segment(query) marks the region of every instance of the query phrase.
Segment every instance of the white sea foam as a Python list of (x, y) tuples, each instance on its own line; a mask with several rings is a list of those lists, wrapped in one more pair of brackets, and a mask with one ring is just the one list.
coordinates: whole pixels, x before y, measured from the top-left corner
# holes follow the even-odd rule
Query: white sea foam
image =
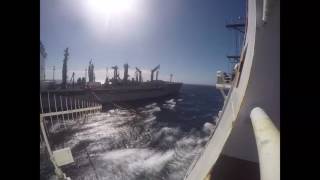
[(164, 108), (172, 110), (174, 110), (174, 109), (176, 105), (174, 104), (164, 104), (163, 107)]
[(143, 121), (146, 123), (151, 122), (157, 119), (156, 118), (155, 116), (151, 116), (147, 118)]
[(158, 105), (156, 104), (158, 103), (154, 103), (147, 105), (144, 107), (150, 109), (148, 108), (153, 108)]
[(174, 151), (170, 150), (165, 152), (159, 152), (151, 149), (145, 148), (144, 149), (138, 148), (133, 148), (131, 149), (126, 149), (114, 150), (101, 155), (98, 161), (95, 162), (99, 164), (99, 166), (97, 169), (99, 175), (106, 179), (135, 179), (139, 178), (139, 176), (143, 175), (147, 175), (151, 176), (161, 172), (161, 171), (169, 161), (173, 159)]
[(171, 100), (167, 100), (166, 103), (172, 104), (176, 104), (175, 99), (169, 99)]
[(175, 99), (169, 99), (171, 100), (167, 100), (165, 103), (165, 105), (164, 103), (162, 107), (167, 109), (174, 110), (174, 109), (176, 105)]
[(168, 161), (172, 160), (173, 154), (174, 156), (174, 151), (172, 150), (170, 150), (163, 153), (159, 152), (153, 152), (151, 155), (144, 159), (139, 159), (129, 165), (129, 171), (137, 171), (141, 170), (146, 171), (146, 172), (151, 174), (158, 173), (163, 169), (165, 165)]
[(160, 112), (161, 111), (160, 107), (156, 106), (152, 107), (151, 109), (151, 106), (148, 110), (144, 110), (140, 112), (142, 113), (147, 114), (152, 114), (156, 112)]
[(203, 126), (203, 127), (202, 129), (205, 133), (210, 134), (214, 131), (215, 127), (212, 123), (206, 122)]
[[(86, 154), (81, 151), (85, 147), (89, 153), (93, 163), (96, 169), (99, 179), (118, 180), (127, 179), (162, 179), (175, 180), (182, 179), (195, 156), (199, 154), (208, 138), (208, 136), (204, 137), (200, 130), (193, 130), (186, 132), (176, 127), (154, 127), (157, 118), (154, 113), (161, 111), (157, 103), (153, 103), (137, 110), (144, 115), (142, 118), (125, 110), (116, 109), (110, 110), (105, 113), (100, 113), (89, 117), (87, 122), (78, 126), (71, 127), (75, 130), (70, 139), (63, 143), (63, 147), (78, 147), (74, 155), (75, 160), (80, 172), (73, 174), (73, 179), (95, 179), (95, 174), (92, 168), (89, 164)], [(202, 131), (208, 133), (214, 129), (214, 125), (208, 122), (203, 125)], [(175, 99), (169, 99), (162, 107), (174, 108), (176, 104)]]

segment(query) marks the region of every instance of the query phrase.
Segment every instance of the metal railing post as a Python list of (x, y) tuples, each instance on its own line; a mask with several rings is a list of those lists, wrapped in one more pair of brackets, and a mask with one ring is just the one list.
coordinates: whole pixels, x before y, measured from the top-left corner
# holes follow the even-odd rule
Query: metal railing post
[[(82, 99), (81, 102), (81, 107), (84, 108), (84, 104)], [(83, 119), (83, 116), (84, 112), (81, 112), (81, 115)]]
[[(70, 103), (71, 101), (70, 106), (70, 110), (73, 110), (72, 105), (72, 98), (70, 96)], [(72, 112), (71, 115), (73, 122), (74, 120), (74, 116)]]
[[(68, 98), (66, 96), (65, 100), (67, 112), (69, 110), (68, 105)], [(67, 114), (67, 119), (69, 122), (69, 114)]]
[(261, 108), (257, 107), (251, 111), (250, 116), (253, 127), (255, 137), (258, 151), (259, 158), (260, 174), (261, 180), (280, 180), (280, 133), (271, 120), (267, 114)]
[[(89, 107), (89, 102), (87, 100), (87, 107)], [(88, 111), (86, 112), (87, 114), (88, 116)]]
[[(61, 111), (63, 111), (62, 97), (60, 95), (60, 99)], [(62, 115), (63, 125), (64, 123), (64, 128), (66, 128), (66, 123), (65, 122), (64, 115)]]
[[(77, 108), (80, 109), (81, 108), (80, 105), (79, 98), (77, 101)], [(81, 118), (81, 112), (78, 112), (79, 122)]]
[[(51, 112), (50, 101), (49, 94), (49, 90), (48, 93), (48, 102), (49, 114)], [(52, 116), (50, 116), (51, 126), (52, 129), (53, 127), (53, 123)]]
[[(40, 102), (41, 112), (43, 115), (44, 112), (43, 110), (42, 97), (40, 92)], [(46, 129), (48, 132), (48, 129), (46, 125), (45, 119), (43, 119), (45, 131)], [(49, 135), (49, 134), (48, 133), (48, 135)]]
[(61, 170), (56, 164), (54, 159), (52, 151), (48, 140), (46, 134), (43, 123), (43, 118), (40, 114), (40, 125), (41, 131), (43, 135), (43, 138), (45, 142), (47, 151), (48, 151), (50, 158), (50, 159), (53, 164), (55, 168), (55, 172), (60, 179), (67, 179), (65, 175)]
[(50, 146), (47, 138), (45, 129), (44, 128), (43, 122), (43, 118), (40, 114), (40, 126), (43, 137), (47, 148), (48, 152), (51, 158), (52, 154), (51, 147)]
[[(74, 109), (77, 109), (76, 104), (76, 98), (74, 98)], [(77, 112), (75, 112), (75, 119), (77, 119)]]
[(41, 134), (40, 135), (40, 144), (42, 144), (43, 140)]
[[(57, 107), (56, 101), (56, 97), (54, 93), (54, 101), (55, 107), (55, 111), (58, 112)], [(59, 124), (59, 129), (61, 126), (61, 125), (58, 115), (56, 117)]]

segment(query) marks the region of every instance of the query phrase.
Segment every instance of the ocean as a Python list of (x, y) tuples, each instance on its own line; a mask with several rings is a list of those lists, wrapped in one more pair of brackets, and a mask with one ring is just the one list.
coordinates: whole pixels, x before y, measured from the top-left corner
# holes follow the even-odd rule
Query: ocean
[[(116, 107), (107, 107), (101, 112), (89, 117), (86, 121), (80, 123), (69, 121), (67, 131), (57, 125), (52, 127), (56, 133), (50, 135), (49, 140), (53, 149), (58, 149), (70, 146), (75, 162), (62, 168), (63, 172), (69, 177), (74, 180), (124, 180), (128, 179), (141, 180), (182, 180), (195, 157), (202, 151), (204, 147), (215, 127), (215, 118), (223, 105), (223, 98), (219, 91), (213, 86), (191, 85), (183, 85), (179, 95), (155, 100), (143, 101), (125, 104), (120, 104)], [(53, 167), (49, 162), (46, 154), (43, 150), (40, 154), (40, 179), (49, 179), (53, 174)]]

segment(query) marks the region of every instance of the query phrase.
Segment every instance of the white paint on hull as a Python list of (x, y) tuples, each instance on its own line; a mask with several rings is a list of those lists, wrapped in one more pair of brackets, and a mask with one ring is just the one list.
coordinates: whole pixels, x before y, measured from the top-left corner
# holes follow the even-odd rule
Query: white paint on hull
[(269, 13), (267, 24), (262, 23), (262, 14), (263, 0), (248, 0), (248, 22), (245, 45), (241, 57), (244, 61), (242, 72), (237, 72), (235, 80), (241, 74), (239, 84), (235, 81), (229, 92), (215, 131), (201, 154), (190, 167), (185, 179), (192, 180), (204, 179), (213, 167), (221, 153), (233, 157), (254, 162), (258, 162), (258, 158), (254, 135), (249, 115), (252, 108), (258, 106), (263, 108), (274, 122), (279, 129), (280, 121), (280, 105), (279, 101), (280, 97), (280, 45), (279, 41), (280, 37), (279, 33), (280, 27), (279, 21), (280, 6), (278, 1), (274, 4), (274, 8)]

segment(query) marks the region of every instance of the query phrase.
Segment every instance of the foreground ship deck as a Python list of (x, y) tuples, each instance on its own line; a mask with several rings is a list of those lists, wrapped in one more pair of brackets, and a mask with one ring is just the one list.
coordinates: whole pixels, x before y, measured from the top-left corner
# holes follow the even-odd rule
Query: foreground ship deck
[[(223, 108), (219, 114), (217, 127), (211, 138), (208, 142), (204, 150), (191, 166), (185, 178), (187, 180), (210, 179), (227, 179), (232, 178), (227, 174), (234, 174), (245, 169), (242, 163), (249, 164), (252, 167), (247, 169), (247, 177), (242, 177), (238, 176), (234, 179), (259, 179), (258, 173), (261, 179), (268, 180), (280, 179), (280, 142), (279, 138), (280, 120), (280, 32), (280, 2), (276, 0), (248, 0), (248, 4), (247, 23), (245, 41), (235, 75), (230, 87), (228, 95), (223, 92), (225, 88), (223, 79), (216, 87), (220, 88), (225, 98), (225, 103)], [(238, 167), (234, 168), (237, 163)], [(256, 172), (252, 172), (255, 168)], [(259, 167), (260, 171), (259, 170), (255, 167)]]

